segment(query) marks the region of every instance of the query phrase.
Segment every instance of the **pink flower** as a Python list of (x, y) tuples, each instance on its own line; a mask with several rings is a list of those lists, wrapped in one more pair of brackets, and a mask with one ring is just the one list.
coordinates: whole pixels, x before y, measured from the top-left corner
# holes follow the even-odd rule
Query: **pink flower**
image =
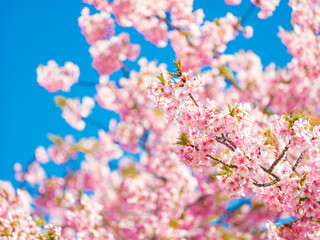
[(37, 81), (41, 87), (42, 86), (50, 92), (56, 92), (60, 90), (67, 92), (70, 91), (71, 86), (76, 83), (78, 82), (79, 77), (80, 73), (79, 68), (78, 66), (70, 62), (66, 62), (64, 66), (59, 68), (59, 67), (55, 61), (51, 60), (50, 59), (47, 66), (41, 65), (37, 68)]
[(79, 99), (67, 99), (63, 97), (59, 96), (55, 97), (56, 105), (63, 109), (63, 113), (62, 111), (62, 116), (70, 126), (80, 131), (84, 129), (85, 127), (85, 123), (82, 118), (87, 118), (91, 113), (91, 111), (95, 104), (93, 99), (89, 97), (83, 97), (82, 102), (81, 104)]
[(35, 157), (37, 161), (43, 164), (46, 164), (49, 160), (47, 153), (44, 147), (43, 146), (39, 146), (35, 151)]
[(107, 38), (107, 36), (110, 36), (114, 34), (114, 23), (109, 13), (105, 12), (97, 13), (93, 15), (90, 16), (90, 12), (89, 8), (85, 7), (81, 12), (81, 15), (78, 20), (82, 33), (86, 38), (86, 39), (89, 44), (93, 44), (99, 40), (102, 40)]
[(243, 29), (242, 33), (245, 38), (251, 38), (253, 35), (253, 28), (251, 26), (247, 26)]
[(123, 33), (118, 36), (114, 36), (107, 40), (100, 40), (90, 47), (89, 51), (93, 59), (93, 65), (100, 75), (105, 75), (103, 74), (109, 75), (123, 67), (123, 62), (128, 59), (130, 60), (134, 60), (138, 57), (140, 50), (140, 46), (136, 44), (131, 44), (130, 41), (129, 34)]
[(238, 5), (243, 1), (241, 0), (225, 0), (225, 4), (226, 3), (230, 5)]

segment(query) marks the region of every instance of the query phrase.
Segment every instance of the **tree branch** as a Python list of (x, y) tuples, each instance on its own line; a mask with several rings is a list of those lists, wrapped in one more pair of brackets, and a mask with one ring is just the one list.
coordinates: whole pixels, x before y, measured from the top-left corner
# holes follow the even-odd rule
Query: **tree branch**
[(237, 166), (232, 164), (228, 164), (220, 160), (219, 159), (212, 156), (208, 154), (209, 155), (205, 155), (208, 157), (226, 166), (230, 168), (239, 168)]
[(98, 83), (87, 81), (80, 81), (75, 85), (79, 86), (88, 87), (95, 87)]
[(226, 137), (222, 132), (222, 135), (221, 136), (217, 136), (215, 137), (216, 141), (224, 145), (230, 149), (230, 150), (234, 152), (237, 147), (235, 143), (228, 137)]
[(281, 160), (285, 154), (288, 150), (289, 149), (290, 141), (289, 142), (284, 149), (277, 159), (276, 159), (270, 167), (267, 172), (270, 173), (272, 172), (275, 167)]
[(296, 168), (297, 168), (303, 156), (306, 151), (306, 149), (302, 151), (302, 152), (295, 163), (294, 164), (292, 168), (292, 171), (296, 172)]
[(190, 98), (191, 98), (195, 105), (199, 108), (199, 106), (194, 98), (190, 92), (189, 94)]
[(259, 183), (257, 180), (253, 179), (252, 178), (253, 182), (253, 185), (260, 187), (268, 187), (273, 185), (277, 183), (278, 182), (280, 181), (276, 179), (274, 181), (266, 183)]

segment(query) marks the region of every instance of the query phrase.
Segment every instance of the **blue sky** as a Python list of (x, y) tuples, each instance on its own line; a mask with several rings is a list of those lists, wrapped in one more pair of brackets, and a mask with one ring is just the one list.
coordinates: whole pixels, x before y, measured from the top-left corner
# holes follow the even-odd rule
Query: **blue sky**
[[(0, 180), (14, 180), (13, 166), (16, 161), (25, 164), (29, 161), (38, 145), (48, 146), (47, 133), (52, 133), (60, 135), (73, 134), (76, 138), (93, 136), (97, 136), (97, 128), (88, 124), (84, 131), (79, 132), (69, 127), (61, 117), (61, 111), (54, 106), (53, 99), (56, 94), (50, 94), (44, 89), (38, 86), (36, 79), (36, 69), (39, 64), (46, 64), (48, 60), (53, 59), (61, 66), (67, 61), (72, 61), (80, 67), (80, 80), (98, 82), (98, 75), (91, 65), (91, 59), (88, 50), (89, 46), (81, 34), (77, 22), (81, 9), (87, 5), (78, 0), (17, 0), (3, 2), (0, 9), (0, 116)], [(262, 62), (265, 66), (272, 62), (282, 67), (290, 60), (290, 56), (278, 37), (277, 38), (278, 27), (281, 26), (286, 29), (290, 29), (290, 15), (291, 11), (286, 0), (282, 2), (272, 17), (266, 20), (259, 20), (256, 15), (258, 11), (257, 7), (246, 23), (254, 27), (254, 35), (252, 39), (246, 40), (241, 36), (229, 44), (228, 52), (232, 53), (242, 49), (252, 49), (256, 54), (261, 56)], [(246, 0), (239, 6), (226, 6), (222, 0), (194, 0), (194, 9), (203, 8), (207, 20), (211, 21), (217, 17), (226, 15), (229, 11), (238, 16), (242, 16), (250, 5), (250, 1)], [(175, 57), (170, 46), (164, 49), (158, 49), (150, 43), (145, 41), (143, 37), (130, 28), (118, 29), (117, 34), (122, 30), (130, 32), (133, 43), (140, 43), (142, 47), (141, 55), (150, 60), (154, 59), (171, 65)], [(94, 88), (74, 86), (70, 93), (57, 93), (70, 97), (89, 95), (94, 96)], [(93, 112), (92, 118), (96, 119), (103, 123), (107, 124), (111, 114), (96, 107)], [(116, 80), (121, 76), (121, 72), (112, 75), (111, 79)], [(130, 68), (135, 68), (135, 64), (129, 64)]]

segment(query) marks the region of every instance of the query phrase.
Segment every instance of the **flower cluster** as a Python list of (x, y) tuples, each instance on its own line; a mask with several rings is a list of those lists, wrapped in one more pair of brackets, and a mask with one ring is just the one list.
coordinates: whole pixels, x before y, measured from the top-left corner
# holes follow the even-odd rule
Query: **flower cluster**
[(79, 99), (67, 99), (61, 96), (57, 96), (55, 99), (56, 105), (62, 109), (63, 110), (62, 115), (62, 116), (70, 126), (80, 131), (84, 129), (85, 127), (85, 123), (82, 118), (87, 118), (91, 113), (91, 111), (94, 106), (94, 101), (92, 98), (88, 97), (83, 97), (82, 102), (81, 104)]
[(30, 205), (32, 199), (29, 193), (25, 191), (21, 190), (17, 190), (17, 193), (9, 182), (0, 181), (0, 198), (1, 202), (0, 215), (0, 235), (2, 239), (38, 239), (59, 240), (63, 240), (61, 233), (61, 227), (51, 225), (51, 224), (43, 226), (45, 230), (40, 227), (45, 224), (45, 220), (40, 217), (37, 218)]
[(68, 92), (73, 84), (77, 83), (79, 78), (80, 73), (79, 68), (78, 66), (70, 62), (66, 62), (64, 66), (63, 67), (59, 67), (57, 63), (55, 61), (51, 60), (50, 60), (47, 65), (48, 66), (40, 65), (37, 69), (37, 81), (39, 85), (43, 87), (50, 92), (56, 92), (60, 90)]
[(93, 59), (93, 67), (97, 70), (99, 74), (104, 75), (109, 75), (118, 70), (124, 66), (124, 61), (128, 59), (130, 60), (134, 60), (138, 57), (140, 50), (139, 45), (130, 43), (130, 39), (128, 34), (123, 33), (118, 36), (114, 36), (109, 39), (99, 40), (92, 45), (89, 50), (91, 55)]
[(101, 40), (106, 39), (106, 35), (111, 36), (114, 34), (114, 23), (109, 13), (105, 12), (95, 14), (90, 16), (90, 12), (89, 8), (85, 7), (81, 12), (81, 16), (78, 20), (80, 28), (82, 29), (82, 33), (86, 38), (86, 39), (89, 44), (93, 44), (99, 40)]
[[(255, 7), (260, 8), (258, 18), (266, 18), (272, 15), (280, 0), (252, 0), (246, 16), (240, 17), (230, 13), (213, 21), (204, 21), (203, 9), (193, 10), (193, 0), (84, 0), (99, 11), (91, 15), (89, 8), (84, 8), (78, 20), (81, 31), (89, 44), (94, 67), (100, 76), (93, 96), (80, 99), (55, 96), (56, 105), (62, 109), (62, 116), (71, 127), (81, 131), (89, 123), (99, 128), (95, 137), (76, 138), (70, 135), (63, 137), (50, 134), (51, 146), (39, 146), (27, 167), (18, 163), (13, 167), (20, 185), (16, 192), (8, 182), (0, 182), (0, 239), (16, 240), (27, 239), (51, 240), (74, 239), (80, 240), (165, 239), (319, 239), (320, 199), (320, 141), (319, 110), (320, 47), (319, 42), (320, 10), (318, 1), (290, 0), (292, 30), (279, 29), (279, 36), (293, 58), (285, 67), (279, 68), (273, 63), (263, 67), (260, 57), (250, 50), (227, 54), (228, 42), (235, 40), (240, 31), (246, 39), (253, 36), (253, 27), (242, 25)], [(177, 59), (174, 72), (167, 72), (166, 65), (142, 58), (137, 61), (139, 67), (132, 71), (124, 64), (126, 60), (135, 60), (140, 52), (140, 45), (131, 43), (128, 32), (115, 35), (116, 24), (122, 27), (132, 27), (158, 47), (165, 47), (169, 40)], [(71, 62), (60, 68), (54, 61), (49, 61), (47, 66), (38, 66), (38, 84), (50, 92), (69, 91), (71, 86), (79, 81), (79, 68)], [(103, 109), (115, 112), (118, 120), (110, 119), (109, 127), (89, 117), (96, 102)], [(66, 170), (63, 176), (59, 177), (46, 173), (44, 164), (51, 162)], [(112, 74), (123, 67), (124, 76), (117, 81)], [(242, 0), (224, 0), (227, 4), (238, 5)], [(293, 219), (285, 224), (276, 223), (284, 219)]]

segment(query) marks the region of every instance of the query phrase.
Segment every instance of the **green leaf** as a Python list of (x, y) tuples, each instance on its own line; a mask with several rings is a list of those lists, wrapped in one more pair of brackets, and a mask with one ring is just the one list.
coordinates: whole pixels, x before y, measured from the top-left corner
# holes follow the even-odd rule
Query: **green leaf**
[(36, 222), (37, 226), (44, 226), (46, 222), (44, 218), (40, 217), (36, 219), (35, 220), (35, 224)]
[(83, 191), (80, 189), (78, 189), (78, 195), (80, 199), (81, 199), (83, 195)]
[(285, 112), (283, 111), (284, 117), (288, 122), (290, 119), (289, 115)]
[(228, 175), (230, 174), (230, 171), (223, 170), (225, 171), (221, 171), (215, 174), (215, 176), (219, 176)]
[(241, 112), (242, 111), (238, 109), (239, 105), (238, 103), (233, 106), (230, 106), (228, 103), (228, 107), (229, 113), (231, 116), (235, 116)]
[(214, 167), (218, 165), (220, 163), (218, 161), (214, 161), (212, 165), (212, 167)]
[(234, 76), (232, 71), (225, 65), (224, 65), (220, 67), (219, 68), (220, 74), (226, 79), (234, 79)]
[(233, 156), (233, 158), (231, 160), (230, 165), (234, 165), (235, 160), (235, 156)]
[(176, 62), (175, 60), (174, 63), (176, 67), (177, 72), (181, 75), (181, 60), (179, 56), (179, 58)]
[(208, 223), (210, 223), (211, 222), (219, 219), (219, 216), (217, 215), (212, 215), (208, 217), (206, 221)]
[(155, 114), (156, 115), (160, 117), (163, 117), (164, 116), (164, 112), (159, 108), (154, 108), (153, 111)]
[(292, 128), (295, 121), (305, 116), (307, 115), (305, 114), (303, 110), (299, 112), (294, 115), (294, 113), (296, 109), (295, 107), (294, 109), (290, 111), (290, 117), (287, 113), (283, 112), (284, 116), (284, 119), (288, 121), (289, 123), (289, 129)]
[(67, 101), (65, 97), (58, 95), (60, 96), (56, 96), (54, 99), (56, 106), (57, 107), (63, 108), (67, 105)]
[(296, 109), (296, 106), (294, 109), (290, 111), (290, 117), (292, 117)]
[(299, 200), (299, 204), (302, 204), (300, 203), (304, 201), (309, 198), (306, 197), (300, 197)]
[(297, 178), (301, 178), (300, 177), (296, 172), (292, 172), (292, 175)]
[(121, 174), (125, 177), (133, 178), (137, 176), (138, 174), (138, 172), (134, 166), (130, 166), (126, 168), (121, 170)]
[(297, 120), (305, 116), (306, 116), (306, 112), (305, 114), (303, 110), (299, 112), (294, 115), (293, 119), (296, 120)]
[(163, 73), (160, 73), (160, 75), (156, 75), (156, 76), (160, 81), (162, 85), (165, 85), (166, 82), (164, 77)]
[(49, 235), (45, 236), (48, 240), (54, 240), (54, 239), (57, 235), (52, 231), (47, 231), (47, 234)]
[(185, 133), (181, 132), (180, 131), (180, 135), (177, 142), (176, 143), (176, 144), (186, 146), (190, 145), (189, 139), (187, 135)]
[(303, 185), (305, 182), (306, 181), (308, 172), (307, 172), (304, 174), (303, 175), (300, 180), (300, 185)]
[(228, 166), (224, 165), (223, 164), (222, 169), (228, 172), (232, 172), (232, 171)]
[(174, 228), (174, 229), (179, 227), (180, 225), (180, 224), (176, 218), (172, 218), (169, 222), (169, 224), (168, 222), (169, 227)]

